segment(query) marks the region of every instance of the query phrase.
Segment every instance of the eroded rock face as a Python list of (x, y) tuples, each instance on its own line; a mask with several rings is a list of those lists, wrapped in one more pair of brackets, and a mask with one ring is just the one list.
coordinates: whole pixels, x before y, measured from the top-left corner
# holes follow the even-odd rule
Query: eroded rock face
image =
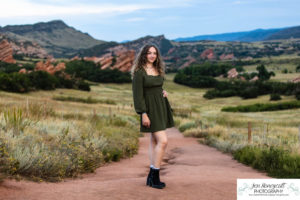
[(191, 56), (189, 56), (185, 59), (188, 60), (179, 68), (181, 69), (189, 66), (194, 62), (196, 62), (196, 59)]
[(234, 55), (235, 54), (223, 54), (218, 58), (221, 60), (233, 60), (235, 58)]
[(292, 79), (291, 82), (296, 83), (300, 82), (300, 75), (299, 77)]
[(11, 63), (16, 63), (16, 62), (13, 57), (13, 51), (12, 47), (8, 41), (4, 39), (0, 43), (0, 60), (4, 62)]
[(253, 82), (259, 80), (259, 78), (260, 77), (256, 76), (254, 77), (249, 81)]
[[(133, 50), (127, 50), (129, 49), (122, 47), (124, 48), (118, 48), (114, 49), (109, 53), (102, 55), (104, 56), (98, 57), (84, 57), (83, 59), (88, 61), (92, 61), (101, 65), (101, 69), (105, 69), (109, 68), (114, 69), (118, 69), (121, 71), (126, 72), (130, 71), (134, 61), (135, 57), (135, 51)], [(76, 56), (77, 57), (72, 58), (72, 60), (79, 60), (80, 58)]]
[(48, 60), (44, 63), (45, 62), (41, 61), (37, 63), (36, 64), (35, 71), (45, 71), (53, 75), (55, 72), (65, 70), (66, 66), (65, 67), (65, 63), (58, 63), (55, 67), (50, 60)]
[(202, 59), (206, 59), (211, 60), (215, 58), (214, 52), (213, 49), (207, 49), (203, 51), (200, 56)]
[(236, 68), (233, 68), (227, 72), (227, 77), (230, 78), (237, 78), (238, 76), (238, 71), (237, 73)]
[(22, 41), (17, 44), (13, 42), (11, 42), (12, 47), (15, 54), (19, 54), (28, 56), (32, 57), (45, 58), (49, 57), (49, 55), (46, 51), (46, 50), (42, 48), (36, 43), (32, 43), (31, 45), (27, 45), (26, 42), (22, 42)]

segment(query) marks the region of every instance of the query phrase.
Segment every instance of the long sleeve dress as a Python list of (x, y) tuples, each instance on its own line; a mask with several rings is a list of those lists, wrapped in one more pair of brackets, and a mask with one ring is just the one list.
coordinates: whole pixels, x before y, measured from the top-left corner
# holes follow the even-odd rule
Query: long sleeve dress
[[(137, 114), (140, 114), (140, 132), (154, 132), (167, 129), (174, 126), (173, 116), (172, 115), (173, 111), (171, 107), (167, 98), (163, 97), (162, 88), (164, 80), (163, 76), (157, 75), (158, 76), (148, 75), (146, 72), (143, 68), (135, 72), (133, 77), (132, 86), (134, 105), (135, 110)], [(150, 120), (150, 127), (148, 128), (142, 125), (142, 113), (146, 112)]]

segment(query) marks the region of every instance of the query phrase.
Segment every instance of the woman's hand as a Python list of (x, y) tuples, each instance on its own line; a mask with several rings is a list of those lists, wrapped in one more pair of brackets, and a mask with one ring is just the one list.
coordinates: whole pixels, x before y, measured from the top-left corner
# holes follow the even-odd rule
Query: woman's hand
[(142, 116), (142, 125), (148, 128), (150, 128), (150, 120), (147, 114), (148, 113), (143, 113)]
[(163, 97), (167, 97), (168, 95), (168, 94), (164, 89), (163, 91)]

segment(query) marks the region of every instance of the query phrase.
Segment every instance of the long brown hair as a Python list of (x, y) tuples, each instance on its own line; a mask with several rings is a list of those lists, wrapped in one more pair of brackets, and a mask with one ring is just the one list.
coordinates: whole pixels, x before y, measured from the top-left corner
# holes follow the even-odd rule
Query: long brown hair
[(156, 49), (157, 57), (155, 61), (153, 62), (153, 66), (155, 67), (159, 74), (159, 75), (164, 76), (165, 72), (165, 65), (161, 57), (159, 50), (156, 45), (152, 44), (147, 44), (142, 47), (136, 58), (132, 67), (131, 72), (132, 78), (134, 75), (134, 73), (145, 66), (147, 62), (147, 56), (148, 50), (152, 47), (154, 47)]

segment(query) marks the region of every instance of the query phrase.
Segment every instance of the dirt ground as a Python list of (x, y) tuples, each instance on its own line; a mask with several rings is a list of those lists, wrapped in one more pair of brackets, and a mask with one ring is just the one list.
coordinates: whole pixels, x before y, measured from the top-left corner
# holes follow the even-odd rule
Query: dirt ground
[(0, 186), (0, 200), (100, 200), (111, 199), (116, 200), (139, 199), (143, 200), (150, 199), (166, 199), (174, 200), (178, 199), (197, 200), (232, 200), (236, 199), (236, 188), (237, 178), (269, 178), (266, 174), (258, 172), (249, 167), (239, 163), (233, 159), (230, 155), (222, 153), (211, 147), (199, 144), (195, 138), (184, 138), (180, 132), (175, 128), (167, 129), (169, 141), (163, 164), (161, 168), (161, 181), (165, 181), (166, 185), (165, 189), (157, 189), (146, 186), (146, 178), (149, 168), (148, 147), (150, 139), (148, 134), (144, 137), (140, 139), (140, 145), (138, 154), (131, 158), (108, 164), (97, 169), (95, 173), (85, 174), (76, 179), (66, 179), (65, 181), (57, 183), (38, 183), (26, 181), (5, 180)]

